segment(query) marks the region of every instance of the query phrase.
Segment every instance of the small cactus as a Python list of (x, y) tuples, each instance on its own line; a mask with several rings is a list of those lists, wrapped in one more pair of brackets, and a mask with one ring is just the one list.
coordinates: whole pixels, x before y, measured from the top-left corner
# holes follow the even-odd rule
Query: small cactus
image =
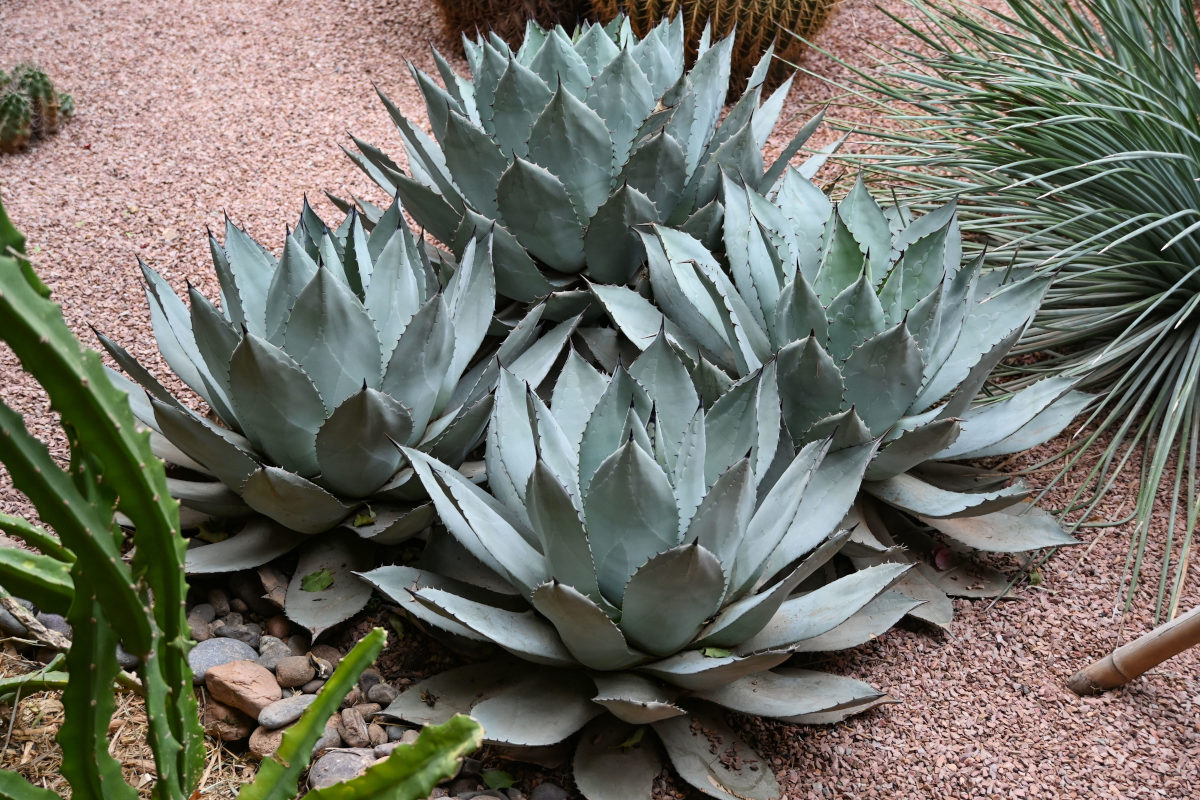
[(71, 117), (75, 111), (73, 99), (65, 93), (57, 92), (51, 79), (33, 63), (24, 62), (13, 68), (11, 74), (0, 71), (0, 153), (15, 153), (25, 148), (33, 138), (47, 136), (57, 131), (60, 120)]
[(14, 153), (26, 148), (32, 136), (32, 110), (28, 97), (18, 91), (11, 91), (0, 97), (0, 153)]

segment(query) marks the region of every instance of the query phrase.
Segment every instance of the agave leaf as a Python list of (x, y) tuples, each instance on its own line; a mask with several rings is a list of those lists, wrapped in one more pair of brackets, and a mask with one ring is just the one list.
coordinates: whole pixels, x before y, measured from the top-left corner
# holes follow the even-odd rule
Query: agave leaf
[(371, 388), (379, 387), (382, 360), (378, 335), (370, 315), (347, 285), (335, 277), (328, 268), (322, 267), (297, 298), (283, 329), (284, 349), (298, 362), (320, 393), (327, 409), (336, 408), (358, 391), (364, 383)]
[(671, 484), (660, 466), (635, 443), (627, 442), (599, 465), (584, 498), (584, 515), (601, 591), (611, 602), (620, 604), (628, 582), (639, 566), (653, 556), (677, 546), (678, 542), (679, 515)]
[(634, 229), (638, 225), (657, 221), (659, 214), (650, 198), (628, 184), (623, 184), (615, 193), (606, 196), (596, 213), (589, 220), (584, 242), (589, 275), (599, 282), (620, 284), (629, 281), (642, 261), (642, 246), (640, 237)]
[(765, 330), (774, 330), (776, 313), (781, 297), (781, 276), (764, 241), (758, 220), (751, 214), (749, 190), (734, 181), (727, 172), (721, 171), (724, 202), (724, 227), (727, 256), (738, 290), (748, 303), (751, 311), (759, 325)]
[[(894, 245), (901, 253), (891, 274), (903, 276), (903, 284), (898, 296), (898, 311), (896, 321), (922, 298), (931, 295), (941, 283), (947, 267), (947, 241), (952, 227), (956, 225), (956, 201), (951, 201), (918, 218), (896, 237)], [(889, 275), (889, 280), (884, 286), (884, 293), (893, 276)]]
[(463, 248), (468, 237), (479, 239), (489, 234), (493, 236), (492, 254), (497, 290), (502, 296), (528, 303), (538, 301), (552, 292), (553, 287), (543, 275), (530, 256), (509, 229), (468, 209), (455, 233), (450, 240), (457, 251)]
[(635, 389), (639, 389), (624, 368), (619, 367), (612, 376), (589, 416), (582, 435), (579, 456), (579, 482), (581, 489), (586, 490), (600, 464), (618, 449), (626, 435), (625, 425), (631, 405), (635, 403)]
[(883, 308), (864, 270), (858, 280), (834, 297), (827, 310), (829, 325), (829, 352), (836, 360), (845, 361), (854, 349), (871, 338), (884, 331), (885, 323)]
[(166, 362), (184, 383), (202, 393), (207, 402), (211, 396), (221, 399), (217, 384), (209, 372), (205, 361), (198, 348), (192, 331), (189, 312), (183, 303), (159, 274), (144, 264), (139, 262), (146, 285), (146, 292), (156, 343)]
[[(738, 552), (742, 545), (755, 509), (755, 489), (749, 459), (741, 459), (720, 476), (701, 501), (690, 521), (684, 539), (698, 544), (715, 555), (719, 564), (728, 565), (734, 564)], [(732, 575), (737, 575), (736, 565)]]
[(419, 445), (435, 458), (443, 462), (462, 465), (470, 453), (475, 450), (484, 439), (484, 434), (492, 408), (493, 397), (485, 396), (469, 407), (452, 412), (445, 416), (451, 417), (448, 425), (433, 437), (421, 441)]
[(659, 27), (652, 28), (645, 38), (632, 44), (631, 49), (636, 61), (645, 72), (652, 86), (653, 95), (660, 97), (678, 81), (683, 71), (683, 51), (680, 46), (683, 40), (682, 16), (677, 15), (665, 30)]
[(551, 574), (555, 579), (563, 581), (597, 601), (601, 600), (596, 568), (585, 527), (577, 503), (560, 480), (541, 461), (533, 469), (526, 494), (528, 512), (533, 529), (537, 534)]
[(207, 515), (234, 517), (247, 514), (249, 510), (237, 493), (219, 481), (198, 481), (175, 478), (167, 478), (167, 485), (170, 495), (183, 505)]
[(532, 598), (533, 607), (553, 624), (566, 648), (579, 663), (590, 669), (599, 670), (620, 670), (649, 659), (646, 655), (631, 648), (621, 630), (601, 607), (586, 595), (569, 585), (556, 580), (538, 587)]
[(316, 387), (296, 362), (288, 354), (253, 334), (247, 334), (234, 351), (230, 363), (230, 383), (232, 404), (245, 434), (258, 450), (280, 466), (303, 475), (314, 475), (319, 471), (315, 448), (316, 433), (325, 420), (327, 409)]
[(434, 503), (442, 522), (467, 550), (489, 568), (507, 578), (527, 596), (548, 579), (545, 560), (514, 527), (499, 504), (458, 472), (418, 451), (405, 448), (404, 452)]
[(884, 480), (906, 472), (936, 456), (940, 456), (957, 438), (961, 429), (960, 421), (954, 419), (940, 419), (905, 432), (882, 448), (868, 467), (864, 477), (869, 481)]
[(868, 603), (892, 586), (912, 566), (907, 564), (883, 564), (856, 572), (825, 585), (805, 595), (786, 601), (775, 615), (760, 632), (740, 645), (739, 652), (744, 654), (760, 651), (784, 648), (825, 633), (843, 623)]
[(241, 337), (232, 324), (201, 294), (189, 285), (188, 289), (190, 305), (191, 325), (197, 347), (212, 383), (218, 391), (211, 392), (215, 410), (221, 418), (234, 421), (232, 411), (229, 405), (229, 360)]
[[(269, 286), (264, 310), (266, 337), (272, 344), (281, 345), (283, 325), (303, 288), (308, 285), (319, 269), (316, 263), (293, 234), (286, 238), (282, 258)], [(192, 299), (193, 328), (196, 327), (196, 299)]]
[(442, 724), (458, 713), (469, 714), (472, 707), (504, 686), (528, 674), (530, 666), (517, 660), (507, 659), (490, 659), (490, 660), (451, 669), (416, 683), (405, 689), (381, 714), (421, 725)]
[(577, 456), (587, 422), (608, 384), (604, 376), (571, 349), (568, 354), (567, 359), (554, 385), (551, 403), (556, 421), (567, 440), (572, 443)]
[(841, 371), (845, 386), (846, 404), (853, 405), (859, 415), (874, 435), (881, 435), (903, 415), (920, 390), (923, 364), (922, 354), (903, 322), (869, 339), (850, 353)]
[(437, 405), (444, 376), (453, 358), (454, 344), (454, 333), (446, 304), (442, 295), (431, 299), (417, 312), (404, 330), (388, 360), (380, 388), (405, 406), (411, 414), (413, 429), (418, 432), (423, 431), (431, 418), (438, 410)]
[(702, 691), (720, 687), (740, 677), (764, 672), (785, 661), (791, 656), (789, 652), (760, 653), (744, 657), (733, 655), (713, 657), (704, 655), (701, 650), (696, 649), (682, 652), (662, 660), (640, 666), (638, 672), (654, 676), (671, 684), (693, 691)]
[(698, 58), (684, 80), (684, 91), (677, 108), (666, 129), (682, 144), (685, 154), (685, 169), (687, 174), (694, 173), (714, 132), (722, 110), (730, 76), (730, 55), (733, 44), (733, 37), (727, 37)]
[(757, 584), (777, 574), (798, 558), (809, 552), (832, 533), (851, 506), (861, 484), (861, 477), (875, 451), (875, 443), (870, 443), (829, 453), (823, 458), (808, 482), (794, 516), (794, 520), (767, 560)]
[(838, 723), (850, 717), (867, 711), (882, 705), (893, 704), (900, 702), (889, 695), (883, 694), (876, 698), (853, 704), (848, 704), (836, 710), (799, 715), (781, 719), (783, 721), (801, 725), (829, 725)]
[(386, 483), (397, 471), (403, 459), (394, 442), (407, 443), (413, 434), (412, 418), (405, 407), (389, 396), (365, 386), (359, 392), (351, 396), (336, 408), (318, 432), (316, 439), (317, 460), (320, 466), (320, 482), (340, 495), (348, 497), (366, 497)]
[(374, 519), (366, 524), (352, 524), (358, 521), (353, 519), (348, 528), (361, 538), (372, 540), (377, 544), (386, 545), (398, 544), (429, 528), (437, 519), (432, 503), (427, 502), (415, 507), (392, 508), (388, 507), (372, 509), (375, 515)]
[(105, 368), (106, 375), (114, 385), (128, 393), (131, 408), (139, 420), (150, 427), (154, 427), (153, 414), (145, 397), (152, 396), (173, 407), (186, 410), (180, 401), (173, 395), (125, 349), (99, 331), (93, 330), (101, 344), (119, 366), (135, 380), (136, 384), (110, 368)]
[[(300, 552), (294, 575), (288, 585), (284, 608), (288, 618), (308, 629), (316, 640), (326, 629), (350, 618), (364, 607), (372, 594), (372, 587), (353, 574), (368, 568), (374, 561), (375, 549), (373, 545), (351, 534), (336, 531), (309, 541)], [(332, 583), (318, 591), (306, 591), (303, 587), (305, 577), (326, 570), (332, 578)]]
[(266, 466), (251, 475), (242, 488), (242, 499), (253, 509), (275, 520), (285, 527), (304, 534), (322, 533), (334, 527), (351, 513), (352, 508), (343, 504), (338, 499), (316, 484), (294, 473), (272, 466)]
[(266, 336), (265, 323), (265, 308), (270, 283), (278, 265), (276, 259), (243, 230), (237, 227), (226, 216), (224, 249), (237, 292), (247, 328), (257, 336)]
[[(813, 289), (823, 304), (829, 304), (838, 296), (842, 294), (864, 276), (865, 255), (839, 213), (835, 211), (827, 220), (825, 237), (828, 241), (816, 277), (812, 281)], [(874, 296), (874, 291), (867, 280), (869, 292)]]
[(1070, 391), (1079, 379), (1056, 375), (1042, 380), (1001, 400), (966, 411), (961, 422), (962, 432), (955, 442), (937, 455), (938, 459), (979, 458), (1019, 451), (1043, 442), (1056, 435), (1093, 399), (1091, 395)]
[(582, 28), (582, 35), (578, 35), (574, 44), (574, 48), (587, 64), (593, 80), (598, 76), (605, 67), (622, 52), (613, 41), (607, 31), (601, 25), (588, 25), (585, 21)]
[(889, 630), (905, 616), (921, 605), (922, 601), (914, 599), (898, 591), (889, 590), (876, 597), (839, 625), (822, 634), (797, 643), (795, 652), (825, 652), (853, 648), (878, 637)]
[(662, 769), (661, 760), (649, 741), (639, 741), (629, 744), (637, 729), (606, 715), (592, 721), (583, 729), (576, 749), (572, 766), (576, 787), (589, 800), (627, 800), (651, 796), (653, 784)]
[(705, 465), (707, 458), (705, 427), (705, 417), (702, 409), (697, 409), (684, 435), (680, 448), (672, 479), (680, 512), (681, 526), (683, 520), (690, 520), (702, 500), (708, 485), (705, 479)]
[(950, 538), (975, 549), (993, 552), (1021, 552), (1040, 548), (1079, 544), (1077, 540), (1064, 532), (1055, 517), (1044, 510), (1025, 503), (1018, 503), (992, 512), (955, 518), (918, 517), (924, 522)]
[(529, 141), (529, 160), (545, 168), (562, 182), (571, 198), (577, 215), (583, 219), (590, 219), (608, 197), (613, 168), (613, 143), (604, 120), (561, 83), (553, 98), (533, 127)]
[(679, 203), (684, 191), (685, 167), (685, 155), (678, 141), (665, 131), (659, 131), (637, 145), (623, 166), (617, 180), (617, 184), (626, 184), (651, 200), (657, 210), (656, 221), (669, 216)]
[(927, 380), (914, 405), (927, 408), (966, 379), (978, 361), (994, 349), (995, 343), (1006, 338), (1014, 331), (1023, 330), (1037, 308), (1047, 288), (1047, 282), (1040, 280), (1026, 280), (997, 291), (983, 301), (971, 305), (962, 326), (962, 331), (950, 353), (935, 374)]
[(909, 474), (901, 474), (885, 480), (865, 483), (862, 489), (889, 504), (919, 516), (934, 518), (945, 518), (967, 516), (977, 516), (1001, 509), (1019, 502), (1030, 493), (1021, 484), (988, 492), (964, 493), (940, 489)]
[(704, 794), (724, 800), (778, 800), (782, 795), (771, 769), (765, 767), (767, 763), (724, 722), (720, 714), (706, 707), (698, 705), (689, 709), (689, 715), (655, 722), (653, 726), (664, 746), (671, 762), (681, 778)]
[(622, 334), (640, 349), (646, 349), (664, 328), (670, 344), (689, 354), (699, 354), (698, 348), (690, 336), (668, 319), (647, 299), (628, 287), (590, 284), (591, 290)]
[(698, 544), (688, 544), (654, 555), (634, 572), (623, 592), (621, 628), (632, 643), (653, 655), (665, 656), (680, 650), (695, 638), (704, 624), (719, 608), (725, 591), (726, 579), (721, 563), (714, 554)]
[(506, 226), (533, 256), (563, 272), (576, 272), (583, 269), (585, 262), (582, 225), (565, 186), (552, 173), (533, 163), (517, 158), (503, 175), (497, 187), (499, 208)]
[(495, 308), (495, 276), (491, 265), (493, 240), (490, 236), (485, 242), (465, 248), (458, 267), (446, 288), (447, 303), (455, 337), (454, 355), (447, 371), (443, 393), (448, 396), (450, 390), (459, 380), (475, 356), (483, 342)]
[[(364, 305), (375, 324), (383, 353), (391, 353), (405, 327), (426, 300), (419, 277), (420, 269), (415, 242), (406, 225), (399, 220), (375, 257), (371, 280), (364, 291)], [(398, 201), (391, 208), (400, 208)]]
[(881, 697), (882, 693), (868, 684), (854, 679), (804, 669), (778, 669), (772, 671), (739, 679), (722, 688), (698, 693), (698, 697), (739, 712), (761, 716), (783, 718), (801, 714), (832, 711), (844, 706), (855, 705)]
[(735, 647), (760, 632), (774, 616), (793, 590), (842, 549), (849, 537), (849, 531), (842, 531), (823, 543), (787, 576), (765, 591), (745, 596), (725, 606), (701, 632), (697, 644), (705, 646), (726, 647)]
[(845, 389), (842, 375), (834, 361), (813, 336), (809, 335), (802, 340), (792, 342), (783, 347), (776, 356), (776, 372), (784, 422), (796, 442), (812, 440), (808, 433), (815, 423), (829, 415), (835, 409), (840, 408)]
[(673, 470), (679, 445), (695, 411), (699, 406), (699, 399), (690, 376), (680, 359), (668, 344), (664, 330), (654, 340), (630, 366), (629, 375), (639, 382), (655, 404), (659, 423), (655, 435), (665, 439), (669, 446), (667, 468)]
[(518, 509), (525, 508), (526, 488), (537, 460), (537, 450), (534, 429), (534, 419), (527, 402), (528, 386), (505, 369), (501, 369), (487, 435), (488, 443), (485, 456), (492, 493), (509, 508)]
[(511, 59), (496, 87), (491, 122), (494, 137), (502, 152), (525, 158), (529, 152), (528, 143), (534, 123), (549, 103), (554, 93), (544, 80), (517, 59)]
[(606, 123), (613, 145), (613, 165), (626, 164), (635, 137), (642, 124), (655, 108), (657, 97), (650, 82), (629, 49), (624, 49), (606, 63), (588, 88), (585, 101)]
[(639, 675), (626, 673), (599, 673), (592, 676), (597, 692), (592, 701), (606, 708), (617, 718), (631, 724), (648, 724), (667, 718), (686, 715), (687, 711), (673, 704), (672, 700), (678, 691), (666, 691), (664, 686)]
[(189, 410), (164, 403), (151, 396), (148, 401), (153, 410), (153, 418), (162, 434), (187, 454), (201, 463), (225, 484), (239, 492), (251, 474), (262, 466), (252, 456), (250, 442), (232, 432), (218, 427)]
[(413, 593), (423, 588), (439, 589), (480, 602), (501, 606), (505, 600), (504, 596), (433, 572), (401, 566), (387, 566), (355, 574), (397, 603), (404, 612), (421, 622), (466, 640), (491, 644), (490, 639), (446, 614), (435, 605), (421, 602)]
[(409, 71), (424, 99), (432, 131), (434, 135), (443, 146), (443, 153), (445, 153), (446, 141), (448, 137), (449, 117), (455, 113), (463, 115), (465, 111), (457, 99), (434, 81), (432, 77), (409, 62)]
[(444, 195), (405, 175), (399, 174), (393, 177), (395, 193), (403, 202), (404, 207), (419, 224), (439, 240), (445, 242), (453, 241), (457, 230), (463, 219), (463, 212), (457, 211)]
[(560, 639), (555, 629), (532, 611), (515, 612), (465, 598), (449, 591), (433, 588), (410, 590), (415, 599), (427, 607), (456, 621), (523, 660), (545, 665), (570, 667), (576, 663)]
[(867, 189), (860, 173), (852, 189), (839, 206), (838, 213), (858, 243), (861, 250), (868, 255), (871, 270), (870, 279), (873, 284), (881, 284), (886, 276), (892, 247), (892, 237), (887, 218)]
[(591, 691), (590, 681), (579, 672), (542, 670), (526, 677), (523, 681), (505, 686), (473, 707), (470, 715), (485, 728), (485, 741), (532, 747), (552, 745), (569, 738), (604, 710), (590, 701)]
[(756, 418), (756, 399), (759, 377), (757, 373), (740, 381), (714, 403), (705, 418), (706, 455), (705, 460), (705, 486), (712, 485), (723, 472), (749, 452), (758, 439), (758, 422)]
[(585, 95), (588, 86), (592, 81), (592, 75), (585, 61), (573, 48), (567, 35), (559, 29), (551, 32), (529, 64), (530, 69), (541, 77), (548, 86), (561, 86), (577, 98)]
[(496, 185), (509, 163), (508, 159), (489, 135), (474, 125), (461, 114), (455, 111), (450, 111), (447, 118), (445, 134), (441, 139), (447, 165), (463, 195), (479, 213), (494, 218), (500, 214), (496, 204)]
[(582, 314), (559, 323), (527, 348), (507, 366), (510, 372), (533, 387), (538, 387), (548, 374), (582, 318)]

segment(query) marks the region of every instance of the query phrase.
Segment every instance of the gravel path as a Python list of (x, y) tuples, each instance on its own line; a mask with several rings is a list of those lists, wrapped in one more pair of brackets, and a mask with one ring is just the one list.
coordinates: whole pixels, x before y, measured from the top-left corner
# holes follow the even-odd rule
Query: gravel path
[[(407, 113), (420, 117), (421, 103), (404, 67), (405, 57), (432, 69), (425, 41), (442, 36), (430, 4), (411, 0), (335, 0), (317, 5), (254, 0), (216, 4), (187, 0), (0, 0), (0, 64), (34, 57), (76, 101), (79, 116), (22, 156), (0, 158), (0, 191), (15, 223), (26, 233), (41, 273), (81, 337), (92, 323), (152, 362), (154, 347), (136, 268), (138, 257), (156, 267), (180, 290), (187, 279), (211, 296), (217, 292), (204, 241), (204, 227), (219, 228), (225, 212), (272, 248), (298, 214), (303, 194), (332, 219), (322, 189), (378, 198), (377, 190), (337, 149), (349, 131), (399, 154), (398, 141), (371, 87), (375, 82)], [(1200, 653), (1188, 653), (1127, 688), (1098, 699), (1080, 700), (1063, 687), (1068, 674), (1151, 625), (1141, 612), (1114, 619), (1111, 611), (1126, 552), (1123, 528), (1105, 534), (1087, 558), (1065, 553), (1043, 568), (1043, 584), (995, 607), (960, 601), (953, 636), (904, 627), (826, 666), (880, 685), (902, 702), (827, 729), (748, 723), (791, 798), (1200, 797)], [(862, 37), (896, 43), (898, 30), (867, 0), (847, 0), (817, 41), (849, 61), (866, 64), (871, 54)], [(4, 351), (0, 356), (6, 399), (48, 431), (44, 400)], [(810, 79), (799, 82), (791, 111), (803, 119), (834, 93)], [(2, 510), (22, 512), (25, 503), (9, 489), (0, 491)], [(1119, 518), (1127, 491), (1115, 495), (1105, 514)], [(1182, 606), (1200, 604), (1194, 575)], [(812, 57), (804, 66), (837, 75), (822, 59)], [(1149, 606), (1154, 573), (1146, 581), (1140, 606)]]

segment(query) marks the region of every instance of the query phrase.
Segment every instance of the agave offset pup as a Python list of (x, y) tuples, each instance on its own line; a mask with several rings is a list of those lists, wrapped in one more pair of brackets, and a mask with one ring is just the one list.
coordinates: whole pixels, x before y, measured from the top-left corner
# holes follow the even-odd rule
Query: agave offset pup
[(741, 98), (724, 117), (722, 112), (730, 77), (731, 37), (712, 44), (704, 35), (694, 67), (685, 73), (682, 19), (659, 24), (639, 40), (623, 15), (608, 26), (586, 24), (572, 35), (557, 27), (548, 31), (531, 22), (521, 47), (514, 51), (496, 36), (464, 42), (472, 75), (461, 77), (435, 52), (443, 86), (416, 68), (411, 69), (426, 102), (432, 138), (405, 118), (385, 96), (384, 101), (400, 133), (408, 157), (408, 174), (377, 148), (355, 139), (361, 153), (347, 153), (387, 192), (399, 195), (417, 222), (460, 255), (471, 240), (493, 235), (497, 289), (500, 296), (525, 303), (551, 296), (551, 313), (556, 317), (577, 312), (591, 299), (582, 281), (623, 284), (631, 279), (644, 263), (641, 241), (632, 228), (642, 223), (668, 223), (706, 239), (718, 231), (722, 210), (718, 196), (721, 167), (769, 188), (816, 127), (816, 120), (805, 127), (767, 169), (761, 151), (780, 114), (791, 81), (760, 102), (771, 53), (765, 54)]
[(920, 602), (890, 589), (911, 566), (885, 563), (827, 583), (826, 566), (849, 540), (838, 526), (852, 504), (877, 440), (838, 450), (837, 436), (824, 436), (795, 451), (783, 426), (771, 365), (741, 381), (706, 409), (686, 367), (662, 335), (635, 362), (607, 377), (572, 352), (546, 404), (528, 385), (506, 371), (497, 390), (487, 448), (490, 495), (448, 465), (420, 452), (406, 451), (449, 532), (470, 558), (448, 559), (438, 572), (394, 565), (369, 571), (364, 577), (426, 623), (451, 634), (497, 645), (513, 657), (454, 669), (408, 688), (384, 713), (417, 723), (434, 724), (456, 712), (470, 712), (493, 742), (533, 747), (555, 745), (582, 730), (573, 763), (578, 787), (591, 800), (647, 798), (662, 765), (651, 740), (657, 737), (680, 777), (710, 795), (729, 798), (775, 798), (780, 790), (754, 750), (723, 722), (723, 709), (799, 722), (832, 722), (890, 699), (857, 679), (779, 666), (795, 652), (849, 648), (883, 632)]
[(638, 347), (654, 342), (660, 329), (695, 362), (697, 371), (719, 388), (769, 365), (782, 403), (783, 423), (797, 449), (832, 434), (845, 446), (882, 438), (852, 513), (856, 541), (877, 551), (860, 564), (951, 548), (939, 558), (947, 572), (924, 565), (906, 578), (906, 589), (929, 602), (914, 613), (929, 621), (948, 625), (952, 608), (943, 592), (978, 596), (1002, 590), (1008, 582), (1001, 574), (970, 563), (975, 551), (1013, 552), (1072, 543), (1052, 516), (1023, 502), (1030, 490), (987, 471), (942, 462), (1020, 452), (1058, 434), (1091, 399), (1074, 388), (1077, 378), (1048, 378), (995, 403), (974, 402), (992, 371), (1029, 324), (1047, 287), (1045, 279), (1003, 283), (1001, 273), (982, 272), (978, 261), (962, 265), (961, 240), (953, 203), (914, 220), (901, 209), (881, 210), (860, 181), (836, 209), (824, 193), (796, 171), (788, 169), (769, 198), (727, 175), (723, 182), (724, 216), (721, 249), (714, 253), (685, 232), (658, 225), (644, 233), (654, 305), (630, 288), (594, 285), (592, 289), (623, 333)]
[[(142, 264), (156, 339), (164, 359), (180, 379), (208, 404), (219, 423), (184, 406), (122, 347), (101, 335), (105, 348), (142, 389), (113, 372), (114, 380), (128, 388), (136, 417), (152, 430), (157, 455), (185, 470), (169, 481), (170, 492), (182, 503), (191, 527), (209, 518), (241, 518), (247, 521), (230, 539), (188, 551), (188, 570), (194, 573), (238, 570), (261, 565), (301, 545), (305, 546), (287, 601), (289, 616), (317, 632), (353, 614), (367, 601), (371, 589), (350, 577), (349, 570), (369, 567), (374, 544), (394, 544), (426, 529), (434, 513), (399, 446), (411, 446), (459, 467), (483, 439), (500, 360), (537, 385), (545, 376), (574, 325), (566, 321), (539, 340), (541, 307), (535, 307), (498, 347), (486, 342), (495, 302), (489, 240), (471, 244), (458, 264), (436, 266), (406, 225), (397, 203), (371, 228), (355, 213), (332, 232), (307, 205), (279, 260), (240, 229), (227, 222), (224, 245), (209, 237), (222, 297), (220, 308), (189, 286), (190, 310), (157, 272)], [(300, 578), (323, 569), (333, 572), (335, 603), (327, 593), (299, 590)], [(439, 266), (449, 279), (439, 282)]]

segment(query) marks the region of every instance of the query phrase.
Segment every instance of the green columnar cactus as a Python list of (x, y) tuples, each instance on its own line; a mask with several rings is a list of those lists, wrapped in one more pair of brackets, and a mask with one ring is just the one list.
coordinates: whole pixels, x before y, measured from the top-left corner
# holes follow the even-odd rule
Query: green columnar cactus
[(15, 153), (27, 147), (33, 135), (32, 120), (32, 109), (27, 96), (18, 91), (9, 91), (0, 97), (0, 153)]

